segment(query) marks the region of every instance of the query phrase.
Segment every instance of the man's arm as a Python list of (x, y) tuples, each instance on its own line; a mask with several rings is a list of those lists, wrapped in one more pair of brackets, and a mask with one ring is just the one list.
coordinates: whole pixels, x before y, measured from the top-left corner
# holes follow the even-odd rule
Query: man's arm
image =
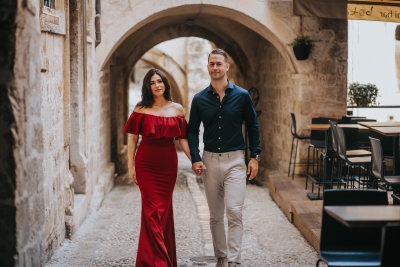
[(244, 104), (244, 120), (246, 125), (249, 141), (250, 157), (253, 158), (260, 154), (261, 149), (260, 146), (260, 134), (258, 121), (257, 117), (256, 112), (252, 104), (251, 98), (249, 94), (247, 93), (245, 97)]
[(201, 161), (200, 153), (199, 148), (199, 136), (201, 120), (199, 112), (197, 105), (198, 105), (196, 97), (194, 97), (191, 106), (189, 120), (187, 128), (187, 137), (189, 145), (192, 162), (193, 163)]
[(249, 175), (249, 180), (251, 180), (257, 175), (258, 171), (258, 163), (259, 157), (256, 159), (257, 156), (259, 156), (261, 149), (260, 148), (260, 137), (258, 121), (256, 113), (252, 103), (250, 95), (247, 93), (245, 97), (244, 112), (244, 118), (246, 126), (249, 139), (249, 143), (250, 155), (251, 158), (248, 164), (247, 174)]

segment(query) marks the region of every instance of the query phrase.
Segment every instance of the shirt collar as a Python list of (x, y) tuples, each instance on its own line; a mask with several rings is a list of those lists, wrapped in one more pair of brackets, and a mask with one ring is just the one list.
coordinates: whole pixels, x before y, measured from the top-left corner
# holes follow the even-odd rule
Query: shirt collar
[[(234, 88), (233, 82), (232, 84), (228, 78), (227, 82), (228, 80), (228, 84), (226, 90), (232, 91)], [(211, 84), (207, 87), (207, 91), (213, 93), (214, 91), (211, 85)]]

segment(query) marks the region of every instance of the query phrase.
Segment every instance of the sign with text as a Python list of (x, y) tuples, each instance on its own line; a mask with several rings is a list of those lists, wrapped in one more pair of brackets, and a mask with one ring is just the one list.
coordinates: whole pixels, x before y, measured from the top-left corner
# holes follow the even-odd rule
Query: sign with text
[(400, 5), (398, 6), (374, 5), (376, 4), (353, 4), (349, 3), (347, 6), (347, 18), (350, 20), (368, 20), (377, 21), (396, 22), (400, 22)]
[(351, 1), (343, 0), (293, 0), (293, 15), (325, 18), (359, 20), (367, 20), (391, 22), (400, 22), (400, 0), (349, 0)]

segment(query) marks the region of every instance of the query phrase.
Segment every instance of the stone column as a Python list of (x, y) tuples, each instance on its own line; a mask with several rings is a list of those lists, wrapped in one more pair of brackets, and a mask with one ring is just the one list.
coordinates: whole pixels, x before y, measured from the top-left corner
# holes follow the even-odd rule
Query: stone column
[(86, 174), (87, 162), (85, 132), (85, 107), (86, 101), (85, 97), (86, 81), (86, 29), (85, 31), (86, 25), (84, 17), (85, 11), (84, 12), (85, 1), (71, 0), (70, 3), (70, 55), (71, 59), (70, 64), (70, 123), (71, 127), (70, 152), (70, 164), (71, 172), (74, 178), (73, 187), (76, 193), (86, 193), (86, 184), (87, 172)]
[(110, 65), (110, 97), (111, 129), (111, 160), (115, 165), (115, 170), (118, 175), (122, 175), (126, 174), (128, 170), (127, 167), (127, 136), (124, 132), (123, 129), (127, 120), (128, 108), (128, 96), (127, 98), (128, 91), (129, 73), (125, 73), (122, 67), (123, 60), (119, 61), (118, 59), (113, 59)]

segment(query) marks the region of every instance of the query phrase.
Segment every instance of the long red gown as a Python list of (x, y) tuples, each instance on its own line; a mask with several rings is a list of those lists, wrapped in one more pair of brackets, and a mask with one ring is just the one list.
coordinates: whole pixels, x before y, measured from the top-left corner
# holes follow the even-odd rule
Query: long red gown
[(127, 122), (124, 129), (125, 132), (143, 136), (135, 157), (135, 168), (142, 201), (141, 227), (136, 262), (136, 267), (177, 267), (175, 236), (173, 213), (172, 196), (177, 177), (177, 167), (178, 163), (176, 150), (173, 141), (174, 138), (186, 138), (186, 121), (184, 117), (164, 117), (147, 114), (133, 112)]

